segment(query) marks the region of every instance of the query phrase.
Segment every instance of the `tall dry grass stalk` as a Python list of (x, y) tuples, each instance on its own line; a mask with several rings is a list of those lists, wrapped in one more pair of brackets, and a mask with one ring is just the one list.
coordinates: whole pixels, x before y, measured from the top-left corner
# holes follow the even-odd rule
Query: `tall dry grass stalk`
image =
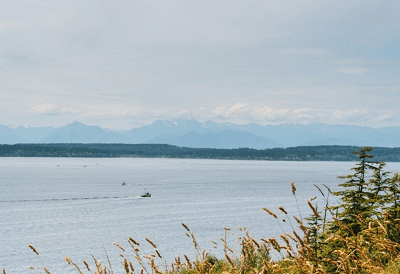
[(292, 180), (291, 185), (292, 194), (295, 198), (297, 207), (299, 215), (301, 220), (303, 220), (303, 218), (301, 214), (301, 212), (297, 198), (296, 194), (296, 190), (297, 190), (293, 181)]
[(42, 270), (43, 268), (44, 273), (49, 274), (51, 274), (51, 272), (45, 267), (41, 257), (39, 253), (36, 249), (32, 244), (29, 244), (28, 246), (36, 255), (40, 262), (41, 266)]

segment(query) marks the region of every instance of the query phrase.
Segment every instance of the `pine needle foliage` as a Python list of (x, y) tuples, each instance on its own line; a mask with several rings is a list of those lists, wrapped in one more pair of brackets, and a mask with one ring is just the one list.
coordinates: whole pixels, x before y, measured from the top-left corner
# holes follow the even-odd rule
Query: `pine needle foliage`
[[(340, 178), (346, 181), (338, 185), (345, 189), (332, 193), (340, 198), (342, 202), (340, 205), (331, 208), (338, 211), (337, 217), (340, 221), (349, 226), (354, 234), (360, 233), (361, 228), (356, 216), (360, 216), (365, 219), (371, 218), (375, 209), (373, 205), (380, 202), (379, 195), (374, 195), (370, 190), (370, 183), (367, 178), (369, 171), (376, 171), (375, 162), (369, 161), (374, 157), (367, 153), (372, 150), (372, 147), (362, 147), (359, 152), (351, 152), (357, 155), (360, 160), (355, 167), (351, 168), (355, 173), (343, 176), (338, 176), (339, 180)], [(378, 185), (381, 181), (376, 181), (374, 185)]]

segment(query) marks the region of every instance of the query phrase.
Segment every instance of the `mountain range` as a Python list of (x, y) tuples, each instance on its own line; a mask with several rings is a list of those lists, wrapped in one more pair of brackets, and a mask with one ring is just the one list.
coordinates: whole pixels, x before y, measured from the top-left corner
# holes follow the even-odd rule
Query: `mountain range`
[(0, 125), (0, 144), (35, 143), (113, 143), (136, 144), (142, 143), (155, 144), (167, 144), (184, 147), (203, 148), (252, 148), (259, 149), (304, 146), (329, 145), (371, 146), (388, 147), (400, 147), (400, 127), (390, 127), (376, 128), (346, 125), (314, 124), (303, 125), (299, 124), (264, 125), (254, 123), (243, 125), (228, 123), (220, 123), (209, 121), (203, 123), (193, 119), (185, 120), (158, 120), (149, 125), (122, 131), (116, 131), (104, 129), (98, 126), (89, 126), (79, 122), (74, 122), (61, 128), (49, 127), (37, 127), (33, 128), (25, 127), (12, 128)]

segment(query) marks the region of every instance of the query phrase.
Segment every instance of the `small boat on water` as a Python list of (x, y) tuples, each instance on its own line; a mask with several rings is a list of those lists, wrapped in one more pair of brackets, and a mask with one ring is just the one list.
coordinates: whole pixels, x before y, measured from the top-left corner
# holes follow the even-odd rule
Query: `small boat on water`
[(145, 188), (145, 193), (140, 196), (143, 197), (151, 197), (151, 194), (150, 193), (146, 191), (146, 190)]
[(127, 184), (124, 182), (122, 182), (123, 187), (125, 185)]

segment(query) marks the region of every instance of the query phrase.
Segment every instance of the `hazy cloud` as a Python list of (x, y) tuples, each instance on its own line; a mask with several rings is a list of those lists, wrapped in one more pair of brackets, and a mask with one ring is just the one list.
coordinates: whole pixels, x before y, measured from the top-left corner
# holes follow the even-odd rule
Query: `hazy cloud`
[(57, 116), (59, 121), (65, 121), (60, 124), (65, 124), (75, 120), (82, 121), (92, 125), (97, 125), (100, 118), (104, 127), (120, 129), (128, 129), (152, 123), (153, 121), (163, 119), (196, 119), (200, 121), (213, 120), (221, 122), (230, 122), (244, 124), (256, 122), (262, 124), (299, 123), (303, 124), (314, 123), (347, 124), (355, 124), (371, 126), (373, 122), (384, 126), (388, 122), (392, 122), (392, 115), (388, 114), (381, 115), (364, 109), (350, 109), (342, 110), (310, 108), (296, 108), (292, 109), (286, 108), (274, 108), (270, 106), (264, 106), (241, 103), (237, 103), (230, 106), (220, 106), (215, 108), (203, 107), (195, 109), (180, 109), (133, 107), (126, 108), (122, 105), (115, 105), (111, 106), (107, 105), (92, 107), (80, 110), (69, 108), (62, 108), (53, 104), (45, 104), (39, 105), (26, 112), (32, 115)]
[(392, 120), (393, 116), (392, 118), (392, 115), (384, 114), (386, 115), (380, 115), (372, 119), (372, 120), (374, 123), (379, 122), (389, 121)]
[(61, 108), (57, 105), (51, 104), (50, 103), (46, 104), (38, 105), (31, 109), (27, 111), (26, 112), (26, 113), (34, 115), (49, 115), (53, 116), (53, 115), (57, 116), (66, 115), (79, 115), (82, 113), (79, 110), (70, 108)]
[(36, 106), (32, 109), (27, 111), (28, 113), (39, 114), (54, 115), (58, 115), (60, 114), (60, 110), (59, 106), (51, 104), (44, 104), (42, 105), (38, 105)]

